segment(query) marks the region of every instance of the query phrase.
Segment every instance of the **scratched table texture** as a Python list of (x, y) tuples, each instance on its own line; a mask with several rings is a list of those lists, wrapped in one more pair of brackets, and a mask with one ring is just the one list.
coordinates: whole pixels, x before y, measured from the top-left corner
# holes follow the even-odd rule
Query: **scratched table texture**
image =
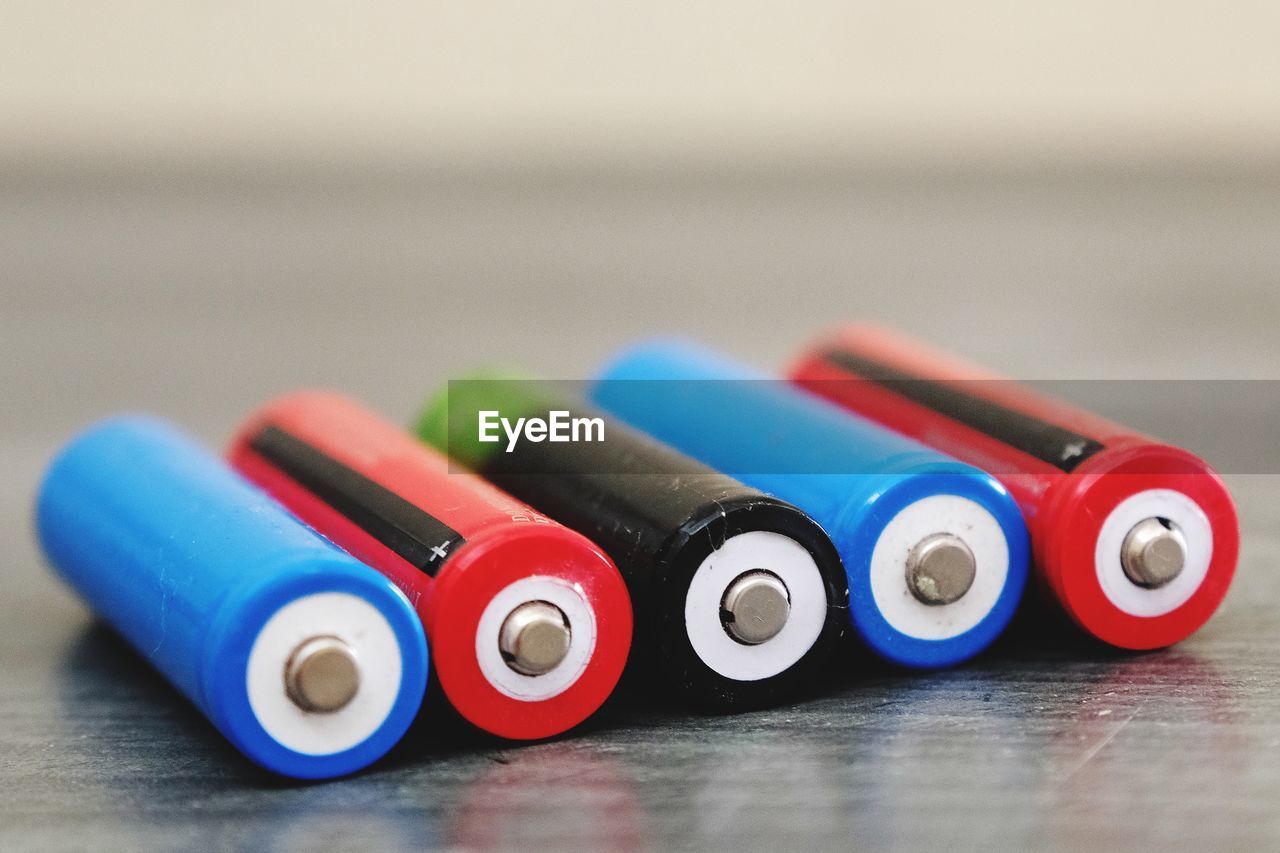
[[(125, 409), (162, 412), (220, 447), (241, 415), (271, 395), (299, 386), (335, 386), (406, 422), (428, 388), (475, 365), (520, 365), (552, 377), (579, 378), (624, 340), (655, 333), (692, 333), (762, 366), (777, 367), (815, 329), (844, 318), (879, 318), (1019, 378), (1280, 378), (1280, 175), (1224, 172), (1056, 172), (1020, 173), (561, 171), (440, 174), (423, 170), (6, 170), (0, 180), (0, 465), (0, 535), (5, 563), (0, 632), (0, 848), (521, 849), (1072, 849), (1244, 850), (1280, 848), (1280, 478), (1262, 468), (1230, 473), (1245, 531), (1238, 579), (1223, 609), (1199, 635), (1168, 651), (1126, 656), (1079, 644), (1017, 638), (957, 671), (910, 675), (853, 667), (796, 705), (733, 717), (692, 716), (654, 696), (618, 703), (578, 733), (549, 743), (516, 747), (426, 725), (383, 763), (351, 779), (309, 786), (278, 782), (254, 770), (131, 651), (92, 618), (42, 564), (30, 531), (31, 498), (44, 462), (72, 431), (98, 416)], [(1231, 430), (1230, 412), (1186, 411), (1210, 429)]]

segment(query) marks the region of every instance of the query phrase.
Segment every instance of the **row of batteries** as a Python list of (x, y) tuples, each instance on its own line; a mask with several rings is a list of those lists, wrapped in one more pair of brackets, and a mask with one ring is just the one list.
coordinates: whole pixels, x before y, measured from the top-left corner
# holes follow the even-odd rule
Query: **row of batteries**
[[(696, 346), (664, 340), (628, 348), (570, 401), (547, 399), (542, 384), (512, 380), (451, 382), (428, 406), (414, 437), (341, 395), (305, 392), (279, 398), (252, 416), (233, 439), (226, 464), (162, 422), (130, 416), (101, 422), (71, 442), (51, 465), (38, 496), (37, 528), (47, 558), (80, 595), (181, 691), (252, 761), (298, 779), (353, 773), (389, 751), (420, 712), (430, 670), (431, 690), (477, 728), (511, 740), (552, 737), (585, 720), (610, 696), (628, 661), (701, 707), (729, 711), (778, 703), (819, 682), (833, 655), (868, 654), (910, 670), (951, 666), (980, 653), (1010, 624), (1033, 563), (1043, 596), (1083, 632), (1115, 648), (1150, 649), (1175, 643), (1202, 626), (1223, 599), (1236, 565), (1239, 537), (1233, 502), (1218, 475), (1193, 455), (1006, 382), (973, 382), (985, 374), (879, 328), (855, 327), (823, 340), (795, 362), (787, 382), (767, 378)], [(515, 419), (561, 407), (582, 418), (609, 418), (603, 442), (480, 441), (480, 412)]]

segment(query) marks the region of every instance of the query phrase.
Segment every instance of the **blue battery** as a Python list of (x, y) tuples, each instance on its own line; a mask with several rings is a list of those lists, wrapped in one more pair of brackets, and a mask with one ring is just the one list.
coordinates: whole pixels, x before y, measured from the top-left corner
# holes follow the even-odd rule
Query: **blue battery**
[(856, 633), (874, 653), (898, 665), (915, 668), (945, 667), (964, 661), (987, 647), (1009, 623), (1023, 594), (1027, 574), (1028, 537), (1021, 513), (1004, 487), (991, 476), (836, 407), (781, 380), (774, 380), (705, 349), (678, 341), (656, 341), (625, 349), (602, 371), (589, 392), (594, 402), (605, 410), (707, 464), (805, 510), (825, 528), (839, 551), (850, 583), (850, 619)]
[(71, 441), (49, 466), (37, 498), (36, 527), (49, 562), (99, 616), (126, 638), (248, 758), (271, 771), (298, 778), (328, 778), (354, 772), (384, 755), (403, 735), (421, 706), (427, 673), (427, 649), (421, 624), (405, 596), (384, 577), (327, 542), (181, 432), (161, 421), (133, 416), (101, 421)]

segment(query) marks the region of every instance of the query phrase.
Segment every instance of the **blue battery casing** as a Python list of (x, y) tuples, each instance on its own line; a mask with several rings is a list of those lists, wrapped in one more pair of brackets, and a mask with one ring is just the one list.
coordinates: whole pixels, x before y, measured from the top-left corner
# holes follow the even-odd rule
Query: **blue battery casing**
[[(57, 456), (46, 473), (37, 498), (35, 527), (48, 560), (94, 611), (132, 644), (248, 758), (273, 772), (304, 779), (328, 778), (356, 771), (381, 757), (401, 738), (420, 708), (427, 675), (427, 650), (422, 627), (407, 599), (389, 580), (326, 541), (180, 431), (154, 418), (127, 416), (99, 422), (75, 438)], [(372, 605), (387, 621), (399, 646), (401, 662), (399, 689), (385, 719), (360, 743), (333, 754), (308, 754), (287, 747), (265, 729), (251, 707), (246, 679), (249, 655), (259, 629), (282, 607), (304, 596), (325, 592), (348, 593)]]
[[(776, 381), (704, 348), (678, 341), (654, 341), (633, 346), (618, 354), (591, 383), (589, 395), (603, 409), (707, 464), (804, 509), (825, 528), (839, 551), (849, 579), (851, 624), (868, 647), (886, 660), (912, 668), (944, 667), (964, 661), (987, 647), (1007, 626), (1021, 599), (1027, 576), (1028, 538), (1021, 512), (1003, 486), (991, 476), (836, 407), (781, 380)], [(896, 630), (877, 608), (871, 590), (870, 556), (885, 526), (907, 505), (933, 495), (956, 495), (976, 502), (995, 517), (1006, 539), (1009, 561), (1004, 587), (989, 612), (971, 629), (947, 639), (922, 639)]]

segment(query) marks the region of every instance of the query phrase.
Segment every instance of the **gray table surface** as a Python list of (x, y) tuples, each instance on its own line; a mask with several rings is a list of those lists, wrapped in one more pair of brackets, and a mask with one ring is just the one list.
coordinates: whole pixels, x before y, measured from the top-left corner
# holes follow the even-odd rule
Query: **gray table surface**
[[(1280, 479), (1266, 465), (1230, 473), (1245, 531), (1239, 578), (1222, 611), (1200, 634), (1171, 650), (1131, 657), (1067, 643), (1015, 639), (960, 670), (924, 675), (842, 673), (808, 702), (730, 718), (694, 717), (660, 703), (620, 705), (572, 737), (526, 747), (425, 732), (364, 775), (312, 787), (275, 782), (254, 771), (130, 650), (93, 620), (42, 565), (28, 525), (32, 495), (43, 464), (67, 434), (95, 417), (127, 408), (162, 412), (219, 446), (249, 407), (294, 386), (334, 385), (405, 421), (433, 385), (478, 364), (518, 364), (555, 377), (582, 377), (617, 344), (641, 334), (692, 333), (763, 366), (776, 366), (817, 327), (852, 317), (881, 318), (1017, 377), (1280, 378), (1280, 178), (1264, 174), (1090, 173), (995, 175), (788, 172), (767, 175), (661, 172), (440, 175), (427, 172), (62, 172), (9, 169), (0, 179), (0, 526), (6, 577), (0, 618), (0, 848), (706, 848), (1077, 849), (1242, 850), (1280, 847), (1280, 572)], [(1229, 416), (1197, 411), (1213, 427)]]

